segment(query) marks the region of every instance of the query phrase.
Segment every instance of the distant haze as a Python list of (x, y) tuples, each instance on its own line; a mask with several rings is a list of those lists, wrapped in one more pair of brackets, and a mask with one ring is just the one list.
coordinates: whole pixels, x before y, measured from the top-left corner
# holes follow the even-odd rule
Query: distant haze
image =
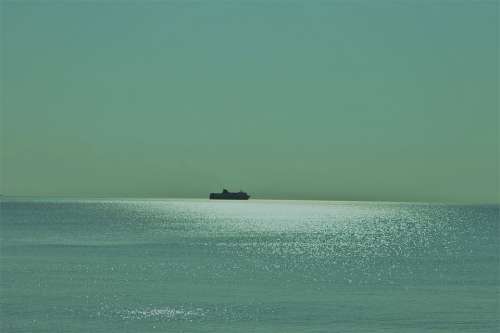
[(244, 189), (256, 198), (352, 200), (431, 201), (486, 203), (498, 202), (498, 1), (297, 1), (229, 2), (143, 1), (67, 2), (49, 1), (38, 2), (1, 1), (1, 191), (4, 195), (144, 197), (207, 197), (211, 191)]

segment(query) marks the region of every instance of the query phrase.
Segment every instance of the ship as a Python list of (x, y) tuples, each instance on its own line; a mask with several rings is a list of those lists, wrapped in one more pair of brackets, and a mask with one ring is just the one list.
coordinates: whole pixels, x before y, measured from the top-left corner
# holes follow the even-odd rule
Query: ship
[(247, 193), (242, 191), (236, 192), (230, 192), (226, 189), (222, 189), (224, 190), (220, 193), (210, 193), (209, 198), (210, 199), (232, 200), (248, 200), (250, 197)]

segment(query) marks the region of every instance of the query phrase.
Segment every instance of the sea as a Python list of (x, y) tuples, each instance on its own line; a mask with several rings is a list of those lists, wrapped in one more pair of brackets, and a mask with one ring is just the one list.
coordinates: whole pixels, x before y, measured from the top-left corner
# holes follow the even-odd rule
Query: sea
[(273, 333), (366, 332), (500, 332), (500, 221), (498, 205), (463, 205), (408, 203), (249, 200), (239, 201), (180, 199), (159, 200), (113, 199), (36, 199), (3, 197), (0, 203), (0, 332), (15, 332), (269, 332)]

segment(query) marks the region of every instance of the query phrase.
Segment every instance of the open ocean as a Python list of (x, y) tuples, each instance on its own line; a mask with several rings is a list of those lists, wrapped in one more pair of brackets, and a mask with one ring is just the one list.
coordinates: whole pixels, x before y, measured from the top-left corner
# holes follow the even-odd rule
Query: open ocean
[(36, 200), (3, 198), (0, 207), (0, 242), (1, 332), (273, 332), (454, 332), (500, 332), (499, 284), (500, 254), (499, 206), (473, 206), (401, 203), (294, 201), (252, 200), (248, 201), (170, 200)]

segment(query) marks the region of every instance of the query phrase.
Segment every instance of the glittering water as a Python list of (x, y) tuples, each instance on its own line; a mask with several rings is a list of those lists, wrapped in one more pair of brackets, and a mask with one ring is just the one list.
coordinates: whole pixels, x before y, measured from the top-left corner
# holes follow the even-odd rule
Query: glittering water
[(1, 332), (458, 332), (498, 332), (500, 328), (499, 288), (500, 222), (498, 206), (471, 206), (420, 204), (289, 201), (127, 200), (5, 200), (1, 201), (1, 267)]

